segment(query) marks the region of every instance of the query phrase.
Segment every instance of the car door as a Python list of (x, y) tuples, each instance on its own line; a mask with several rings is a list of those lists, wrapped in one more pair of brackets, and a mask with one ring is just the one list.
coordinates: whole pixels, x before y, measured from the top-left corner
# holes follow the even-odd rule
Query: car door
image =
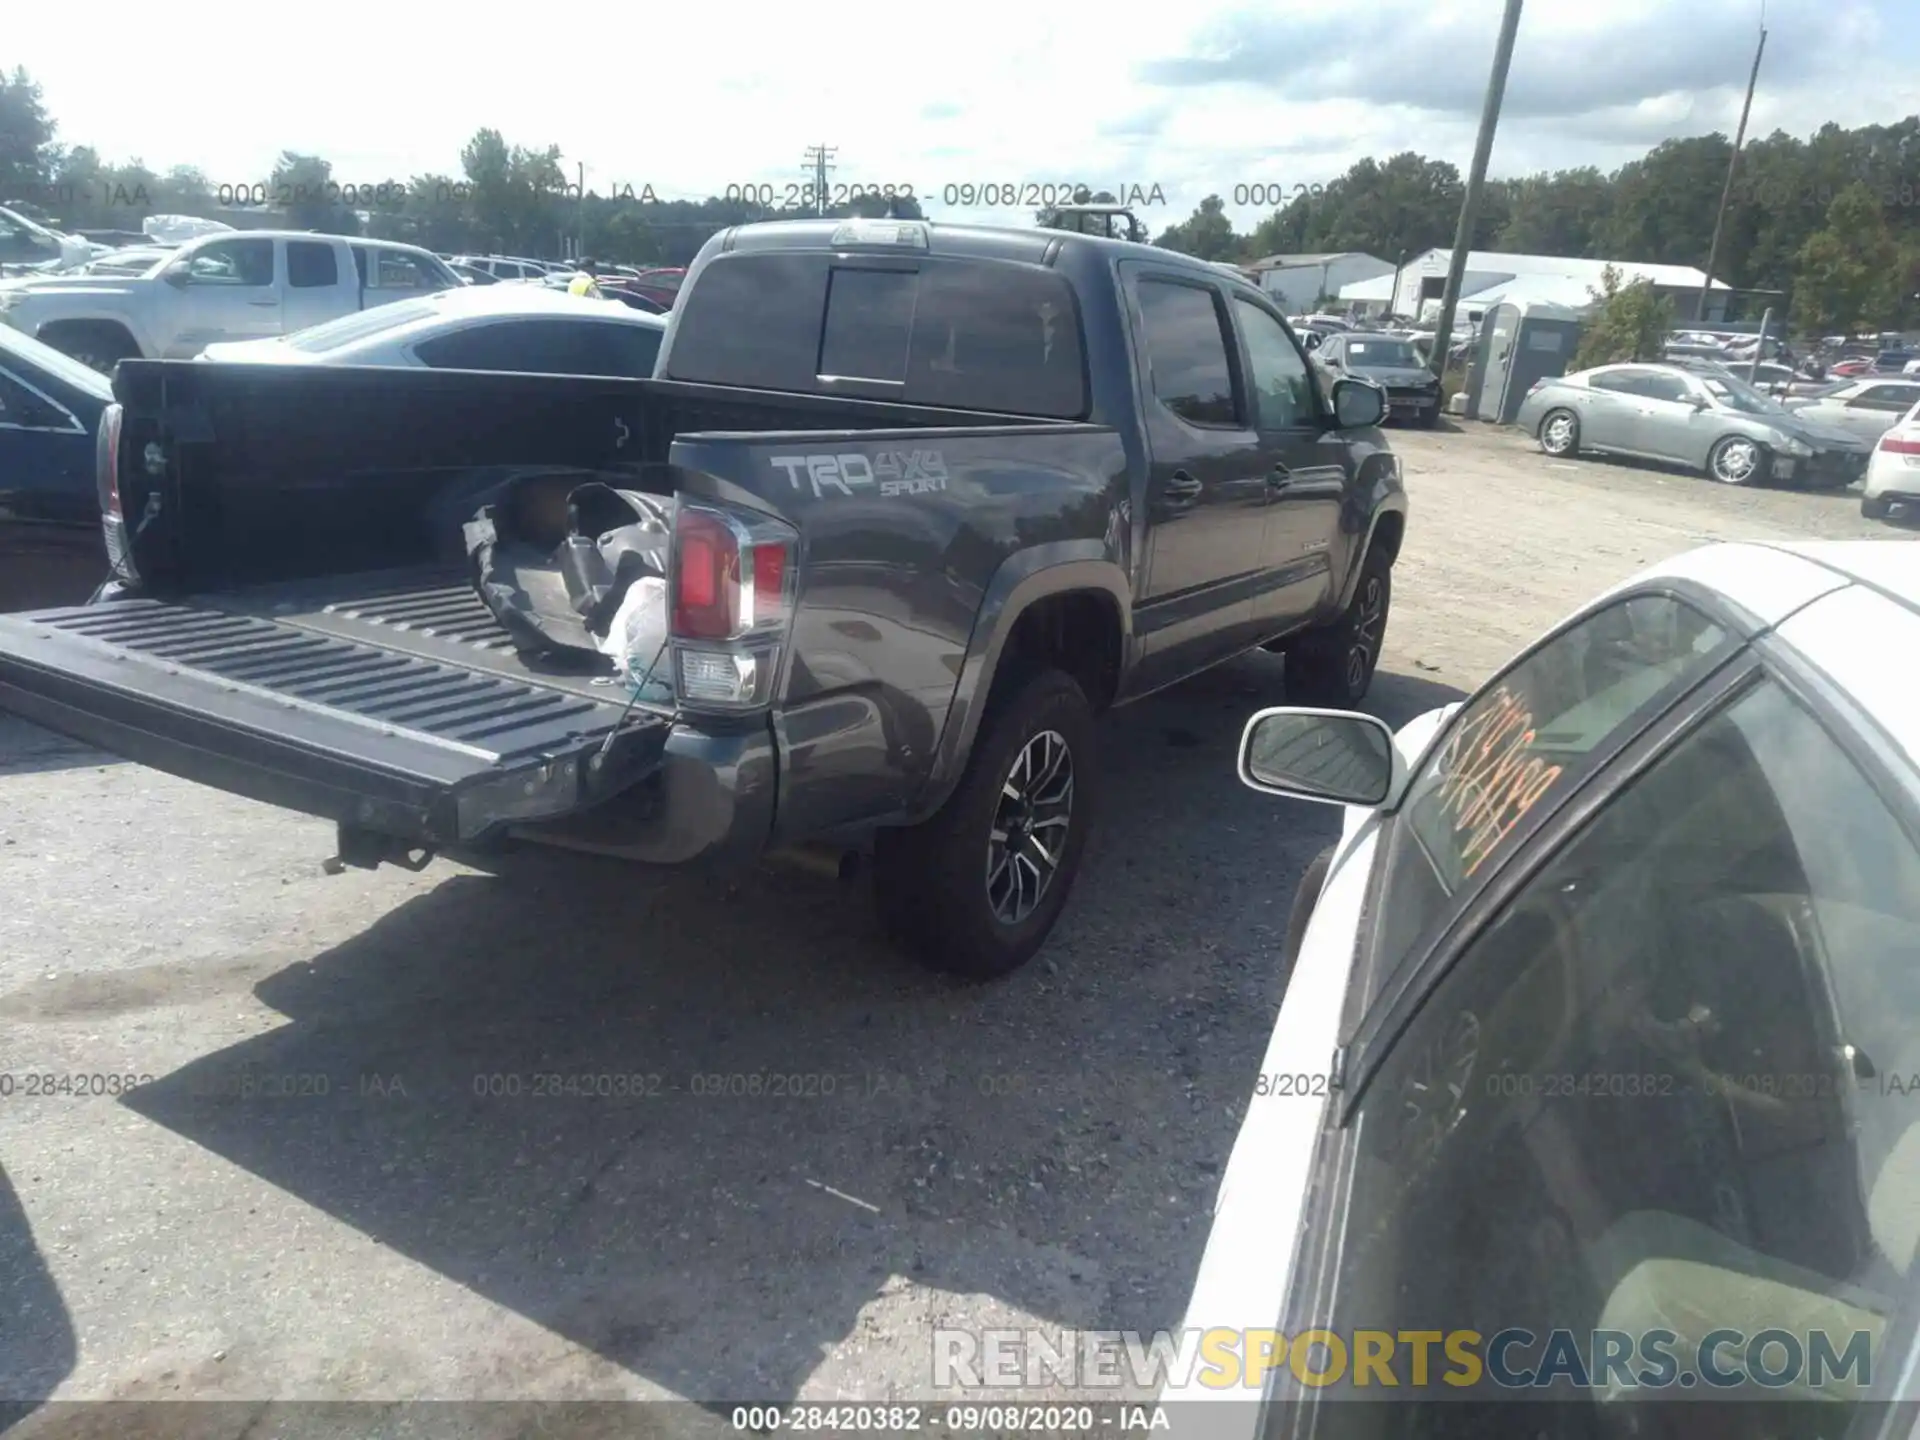
[[(1313, 1326), (1319, 1279), (1340, 1236), (1337, 1178), (1348, 1139), (1341, 1114), (1348, 1086), (1369, 1054), (1357, 1041), (1388, 1033), (1382, 1020), (1467, 908), (1497, 889), (1543, 825), (1573, 805), (1646, 728), (1736, 655), (1740, 640), (1699, 609), (1665, 593), (1630, 593), (1577, 616), (1518, 657), (1464, 703), (1409, 725), (1396, 739), (1413, 775), (1405, 794), (1391, 812), (1350, 812), (1322, 893), (1309, 923), (1259, 1070), (1260, 1079), (1221, 1182), (1214, 1220), (1187, 1313), (1188, 1327), (1274, 1325), (1284, 1319), (1288, 1335)], [(1445, 1088), (1445, 1064), (1435, 1063), (1434, 1083)]]
[(1631, 382), (1636, 403), (1630, 425), (1629, 449), (1650, 458), (1693, 466), (1702, 465), (1721, 426), (1712, 411), (1707, 393), (1687, 376), (1665, 371), (1644, 371)]
[(1579, 416), (1582, 444), (1594, 448), (1625, 450), (1631, 448), (1638, 400), (1633, 389), (1635, 379), (1647, 372), (1630, 368), (1605, 368), (1588, 373), (1584, 394), (1576, 387), (1568, 387), (1570, 399)]
[(209, 343), (267, 338), (281, 334), (282, 294), (280, 283), (283, 263), (272, 238), (238, 236), (205, 243), (179, 263), (182, 283), (170, 308), (176, 317), (170, 335), (161, 346), (166, 358), (192, 358)]
[(1272, 461), (1251, 421), (1237, 344), (1222, 287), (1186, 271), (1144, 262), (1123, 262), (1122, 275), (1141, 363), (1137, 389), (1148, 449), (1146, 575), (1134, 616), (1142, 647), (1141, 684), (1151, 689), (1211, 663), (1251, 643), (1255, 593), (1264, 571), (1265, 515)]
[(290, 334), (338, 317), (354, 308), (353, 291), (358, 287), (355, 277), (341, 275), (340, 245), (331, 239), (286, 240), (286, 284), (283, 294), (281, 317), (283, 333)]
[(1303, 624), (1332, 597), (1331, 554), (1354, 465), (1353, 448), (1322, 408), (1308, 361), (1275, 313), (1253, 298), (1236, 293), (1231, 306), (1243, 348), (1243, 362), (1253, 422), (1268, 468), (1261, 583), (1256, 591), (1253, 620), (1262, 640)]
[[(1423, 1394), (1411, 1347), (1391, 1341), (1373, 1384), (1399, 1383), (1392, 1399), (1515, 1400), (1546, 1385), (1551, 1359), (1575, 1358), (1564, 1400), (1578, 1407), (1552, 1434), (1627, 1434), (1634, 1389), (1715, 1386), (1717, 1400), (1814, 1400), (1844, 1427), (1849, 1411), (1829, 1402), (1883, 1398), (1913, 1317), (1920, 1140), (1910, 1081), (1920, 1062), (1920, 1000), (1910, 962), (1920, 943), (1920, 816), (1912, 760), (1878, 738), (1878, 724), (1782, 648), (1730, 665), (1614, 759), (1481, 897), (1352, 1078), (1331, 1136), (1328, 1187), (1347, 1202), (1309, 1242), (1311, 1283), (1292, 1294), (1284, 1328), (1395, 1336), (1441, 1322)], [(1629, 1381), (1601, 1368), (1600, 1335), (1626, 1336)], [(1282, 1412), (1278, 1435), (1306, 1434), (1312, 1418)], [(1282, 1407), (1313, 1394), (1282, 1382), (1272, 1396)]]

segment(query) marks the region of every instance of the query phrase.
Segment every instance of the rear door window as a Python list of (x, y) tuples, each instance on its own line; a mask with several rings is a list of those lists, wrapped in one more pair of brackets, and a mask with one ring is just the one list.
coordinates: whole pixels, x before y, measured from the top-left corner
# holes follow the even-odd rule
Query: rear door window
[(339, 278), (336, 252), (332, 245), (322, 242), (291, 240), (287, 244), (288, 283), (291, 288), (322, 288), (337, 285)]
[(1230, 362), (1225, 318), (1212, 287), (1144, 278), (1137, 289), (1153, 392), (1162, 406), (1187, 423), (1205, 427), (1236, 427), (1239, 423)]

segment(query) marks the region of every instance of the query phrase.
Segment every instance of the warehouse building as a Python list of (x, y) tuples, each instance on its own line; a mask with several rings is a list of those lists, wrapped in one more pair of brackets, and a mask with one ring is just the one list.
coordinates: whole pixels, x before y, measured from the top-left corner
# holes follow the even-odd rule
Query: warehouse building
[[(1640, 262), (1473, 251), (1468, 254), (1459, 303), (1463, 317), (1497, 303), (1543, 302), (1582, 311), (1589, 305), (1608, 265), (1617, 269), (1625, 282), (1651, 281), (1660, 296), (1673, 300), (1678, 311), (1691, 319), (1707, 277), (1695, 267)], [(1402, 268), (1351, 282), (1337, 291), (1343, 306), (1427, 318), (1438, 313), (1451, 251), (1436, 247), (1410, 258)], [(1705, 320), (1724, 319), (1734, 292), (1717, 280), (1710, 288)]]
[(1262, 289), (1288, 314), (1302, 314), (1316, 309), (1321, 296), (1341, 296), (1346, 285), (1394, 275), (1394, 264), (1363, 252), (1332, 252), (1324, 253), (1267, 256), (1244, 267)]

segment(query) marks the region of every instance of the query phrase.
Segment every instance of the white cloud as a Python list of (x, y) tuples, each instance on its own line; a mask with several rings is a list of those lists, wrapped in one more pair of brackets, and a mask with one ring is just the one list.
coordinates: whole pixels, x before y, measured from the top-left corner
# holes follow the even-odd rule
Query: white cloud
[[(524, 145), (558, 144), (594, 188), (649, 185), (664, 198), (699, 198), (740, 182), (803, 183), (802, 149), (819, 141), (838, 147), (835, 182), (912, 184), (940, 215), (945, 185), (1012, 182), (1160, 186), (1169, 203), (1142, 216), (1156, 227), (1183, 217), (1205, 194), (1252, 182), (1288, 187), (1326, 182), (1360, 157), (1414, 149), (1466, 166), (1500, 0), (1388, 0), (1330, 10), (1321, 0), (1263, 0), (1257, 10), (1205, 1), (1182, 12), (1188, 31), (1120, 22), (1111, 7), (1066, 0), (1048, 6), (985, 0), (936, 16), (870, 0), (852, 0), (829, 11), (767, 4), (678, 12), (671, 27), (613, 17), (577, 28), (564, 10), (469, 26), (392, 18), (392, 23), (315, 24), (305, 12), (271, 10), (202, 26), (146, 4), (96, 3), (82, 38), (58, 6), (12, 6), (0, 63), (24, 65), (41, 83), (64, 142), (92, 144), (110, 159), (199, 164), (217, 185), (262, 179), (281, 148), (324, 154), (343, 183), (457, 169), (460, 145), (483, 124)], [(1528, 0), (1494, 172), (1625, 162), (1664, 136), (1732, 128), (1747, 67), (1745, 41), (1759, 15), (1751, 0)], [(1753, 132), (1892, 120), (1920, 109), (1920, 42), (1893, 0), (1776, 0)], [(1240, 56), (1229, 83), (1152, 84), (1184, 56), (1222, 62)], [(1580, 113), (1538, 113), (1568, 88), (1592, 103)], [(663, 27), (671, 37), (655, 52), (647, 36)]]

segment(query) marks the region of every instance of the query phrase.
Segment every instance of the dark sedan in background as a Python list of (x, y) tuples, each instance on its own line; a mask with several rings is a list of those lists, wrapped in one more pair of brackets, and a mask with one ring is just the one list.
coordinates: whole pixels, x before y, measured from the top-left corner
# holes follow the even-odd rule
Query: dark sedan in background
[(5, 326), (0, 326), (0, 612), (84, 602), (106, 575), (95, 478), (95, 442), (100, 417), (112, 394), (109, 379), (43, 344)]
[(1383, 387), (1388, 394), (1388, 420), (1410, 420), (1429, 428), (1437, 422), (1442, 403), (1439, 383), (1410, 339), (1361, 332), (1331, 335), (1313, 352), (1313, 359), (1334, 379), (1350, 377), (1370, 381)]

